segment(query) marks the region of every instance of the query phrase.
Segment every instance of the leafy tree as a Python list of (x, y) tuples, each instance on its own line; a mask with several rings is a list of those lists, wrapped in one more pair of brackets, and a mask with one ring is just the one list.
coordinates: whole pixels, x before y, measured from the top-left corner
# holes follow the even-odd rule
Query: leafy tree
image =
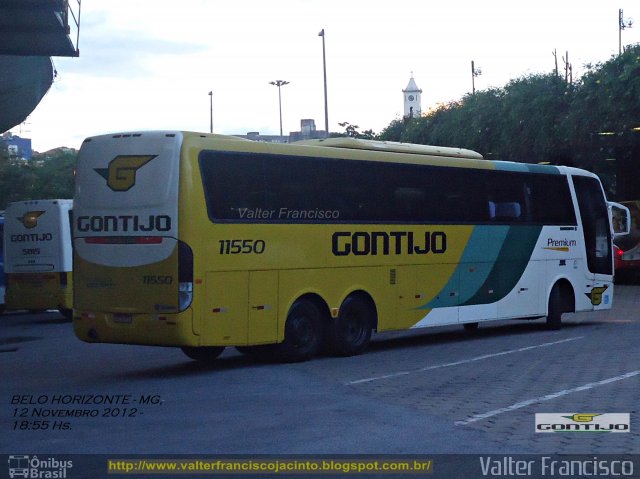
[[(37, 169), (38, 179), (36, 190), (31, 194), (37, 194), (42, 198), (72, 198), (74, 193), (74, 170), (77, 154), (77, 152), (70, 150), (60, 150), (51, 157), (47, 159), (43, 160), (43, 165)], [(37, 155), (36, 158), (43, 156)]]
[(640, 47), (634, 47), (602, 64), (590, 65), (587, 72), (578, 83), (575, 97), (572, 102), (567, 127), (570, 133), (573, 148), (579, 156), (578, 161), (580, 165), (597, 173), (603, 178), (609, 179), (607, 185), (610, 192), (620, 199), (640, 199), (640, 184), (635, 173), (640, 156), (640, 131), (635, 128), (640, 127)]
[[(535, 74), (513, 80), (503, 87), (469, 94), (460, 100), (439, 106), (419, 118), (394, 120), (379, 135), (379, 139), (447, 146), (456, 146), (476, 150), (489, 159), (560, 164), (582, 167), (599, 174), (610, 196), (620, 199), (640, 199), (640, 184), (635, 173), (637, 163), (640, 159), (640, 47), (634, 47), (602, 64), (589, 65), (587, 73), (576, 83), (568, 83), (555, 74)], [(614, 158), (616, 162), (604, 161)]]
[(348, 122), (342, 122), (337, 124), (346, 129), (344, 134), (339, 134), (336, 136), (345, 136), (354, 138), (369, 139), (374, 139), (376, 135), (371, 129), (363, 131), (362, 133), (358, 131), (359, 125), (353, 125)]
[(74, 168), (76, 157), (76, 152), (72, 150), (68, 151), (59, 150), (50, 156), (35, 154), (32, 160), (24, 161), (11, 156), (7, 150), (6, 145), (0, 145), (0, 209), (5, 209), (8, 203), (18, 201), (33, 199), (60, 198), (72, 198), (74, 188)]

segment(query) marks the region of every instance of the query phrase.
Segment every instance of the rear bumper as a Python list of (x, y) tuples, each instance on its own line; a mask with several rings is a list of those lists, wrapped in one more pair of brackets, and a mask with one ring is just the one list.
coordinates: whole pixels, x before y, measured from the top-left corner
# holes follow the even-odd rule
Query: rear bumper
[(171, 346), (199, 346), (199, 336), (194, 334), (192, 326), (192, 312), (190, 308), (183, 312), (176, 314), (133, 314), (129, 315), (109, 313), (91, 312), (74, 310), (73, 321), (74, 331), (77, 337), (85, 342)]

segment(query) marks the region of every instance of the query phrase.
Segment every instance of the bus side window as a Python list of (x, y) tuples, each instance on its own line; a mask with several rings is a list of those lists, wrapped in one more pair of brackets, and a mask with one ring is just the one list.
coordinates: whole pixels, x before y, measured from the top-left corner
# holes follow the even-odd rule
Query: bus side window
[(488, 204), (489, 213), (489, 217), (492, 221), (493, 220), (496, 218), (496, 203), (492, 201), (489, 201)]
[(399, 219), (410, 222), (422, 220), (425, 213), (425, 192), (422, 188), (404, 187), (397, 187), (394, 192), (394, 202), (397, 213)]
[(507, 221), (520, 220), (522, 215), (522, 208), (520, 203), (516, 202), (497, 202), (489, 201), (489, 215), (490, 219), (500, 221)]

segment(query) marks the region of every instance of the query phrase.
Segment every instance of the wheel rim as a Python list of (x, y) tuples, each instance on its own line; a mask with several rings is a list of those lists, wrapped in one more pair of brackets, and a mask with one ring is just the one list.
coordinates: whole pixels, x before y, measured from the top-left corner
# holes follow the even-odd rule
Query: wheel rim
[(355, 314), (354, 312), (350, 312), (345, 316), (342, 326), (344, 338), (350, 343), (355, 344), (359, 344), (367, 334), (365, 334), (366, 326), (366, 320), (359, 314)]
[(292, 338), (294, 346), (299, 349), (303, 349), (314, 342), (316, 335), (313, 321), (309, 316), (303, 315), (297, 315), (291, 325)]

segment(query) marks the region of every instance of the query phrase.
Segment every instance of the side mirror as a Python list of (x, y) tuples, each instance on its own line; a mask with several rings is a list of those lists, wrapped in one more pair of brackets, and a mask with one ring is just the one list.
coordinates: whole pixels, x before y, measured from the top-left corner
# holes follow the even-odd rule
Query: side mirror
[(621, 204), (613, 202), (608, 202), (608, 205), (614, 237), (626, 235), (630, 233), (631, 225), (630, 210), (625, 206)]

